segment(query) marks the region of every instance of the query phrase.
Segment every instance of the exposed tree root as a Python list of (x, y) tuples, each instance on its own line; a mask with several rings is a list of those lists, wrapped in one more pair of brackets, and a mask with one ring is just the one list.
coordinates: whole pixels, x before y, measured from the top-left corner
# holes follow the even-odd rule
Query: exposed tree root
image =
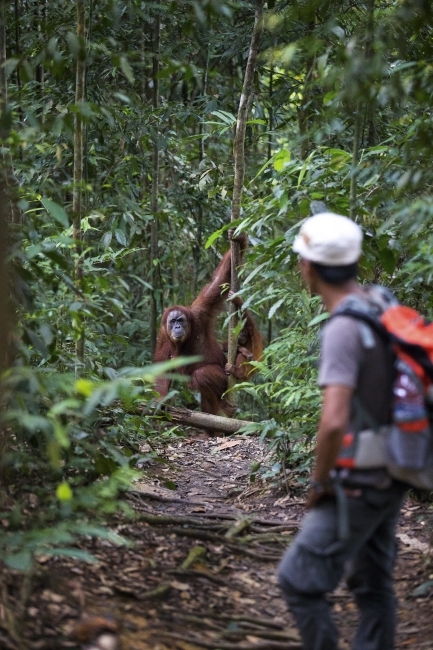
[(281, 556), (275, 554), (259, 553), (251, 550), (240, 544), (228, 541), (224, 536), (209, 532), (197, 529), (186, 529), (174, 527), (170, 529), (172, 533), (182, 536), (192, 537), (196, 539), (200, 539), (224, 545), (234, 552), (250, 556), (263, 561), (270, 561), (274, 562), (279, 560)]
[[(249, 535), (242, 537), (237, 537), (235, 542), (230, 541), (251, 524), (248, 518), (240, 519), (232, 526), (222, 523), (219, 525), (203, 525), (203, 521), (198, 518), (184, 517), (173, 515), (159, 515), (141, 514), (138, 519), (147, 523), (153, 526), (169, 526), (172, 533), (227, 545), (232, 550), (239, 552), (238, 545), (244, 546), (248, 544), (275, 543), (286, 544), (288, 540), (286, 535), (271, 533), (261, 533), (254, 535)], [(198, 526), (201, 528), (179, 528), (171, 525), (177, 523), (186, 524), (190, 526)], [(228, 528), (225, 537), (212, 530), (218, 530)], [(260, 559), (273, 560), (279, 559), (274, 555), (270, 556), (264, 555)], [(243, 548), (243, 552), (258, 558), (257, 553), (251, 552)]]
[(282, 630), (284, 629), (284, 625), (276, 622), (269, 619), (237, 615), (219, 614), (212, 611), (208, 612), (203, 612), (203, 618), (212, 618), (216, 620), (227, 621), (241, 622), (252, 623), (264, 627), (268, 627), (273, 629)]
[(225, 630), (221, 632), (222, 637), (232, 639), (237, 638), (241, 639), (248, 636), (253, 636), (266, 639), (266, 640), (283, 641), (290, 641), (299, 642), (299, 636), (294, 630), (292, 634), (282, 631), (275, 631), (244, 628), (236, 631)]
[(145, 600), (157, 598), (160, 598), (166, 595), (171, 588), (171, 583), (163, 583), (154, 589), (146, 592), (141, 592), (134, 595), (139, 600)]
[[(252, 517), (250, 520), (251, 524), (255, 524), (265, 526), (274, 526), (279, 528), (282, 527), (291, 529), (299, 527), (299, 519), (295, 520), (295, 519), (282, 522), (277, 519), (267, 519)], [(216, 519), (214, 518), (234, 520), (239, 519), (239, 515), (235, 515), (228, 513), (216, 513), (212, 512), (206, 513), (200, 513), (200, 518), (207, 518)]]
[(204, 571), (198, 570), (193, 570), (172, 569), (165, 573), (179, 576), (192, 577), (204, 578), (210, 581), (223, 586), (230, 587), (229, 583), (222, 578), (213, 574)]
[(169, 497), (164, 495), (160, 495), (155, 493), (151, 491), (135, 490), (129, 490), (125, 493), (127, 497), (131, 497), (135, 500), (136, 499), (147, 499), (147, 498), (163, 502), (180, 503), (185, 504), (198, 505), (194, 502), (190, 502), (176, 497)]
[(244, 530), (250, 527), (250, 520), (248, 517), (238, 518), (226, 533), (225, 536), (227, 539), (231, 539), (236, 536), (241, 534)]
[(236, 643), (224, 642), (219, 640), (211, 641), (206, 641), (200, 638), (190, 637), (179, 634), (167, 632), (158, 632), (159, 639), (167, 638), (184, 642), (213, 650), (302, 650), (303, 645), (299, 642), (293, 641), (282, 642), (272, 640), (268, 640), (256, 643)]
[[(241, 640), (248, 636), (253, 636), (273, 641), (290, 641), (299, 642), (299, 636), (296, 630), (285, 630), (283, 625), (264, 619), (255, 619), (247, 617), (238, 616), (220, 615), (213, 613), (203, 614), (203, 618), (192, 615), (175, 614), (175, 618), (185, 622), (196, 623), (203, 625), (207, 628), (214, 631), (218, 631), (224, 638)], [(240, 629), (234, 630), (221, 629), (215, 622), (217, 620), (231, 623), (235, 621), (241, 624), (246, 622), (249, 627), (244, 626)]]
[(187, 524), (193, 526), (199, 526), (208, 529), (222, 529), (229, 528), (230, 525), (222, 522), (217, 523), (203, 522), (202, 518), (197, 518), (185, 516), (171, 515), (155, 515), (145, 513), (147, 514), (140, 514), (137, 519), (155, 526), (167, 526), (175, 524), (180, 524), (184, 525)]

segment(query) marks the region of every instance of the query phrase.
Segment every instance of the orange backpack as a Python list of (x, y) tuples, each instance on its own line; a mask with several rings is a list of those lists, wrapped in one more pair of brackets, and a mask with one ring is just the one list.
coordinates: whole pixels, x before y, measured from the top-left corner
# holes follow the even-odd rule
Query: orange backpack
[(428, 321), (414, 309), (398, 304), (390, 292), (382, 287), (371, 287), (370, 292), (373, 301), (369, 302), (352, 295), (332, 316), (343, 315), (353, 317), (367, 324), (391, 347), (394, 367), (391, 402), (391, 423), (386, 426), (377, 426), (373, 419), (358, 402), (354, 401), (354, 410), (361, 409), (370, 428), (359, 431), (350, 431), (346, 433), (336, 467), (345, 468), (370, 469), (384, 466), (393, 478), (400, 480), (420, 489), (433, 490), (433, 323)]

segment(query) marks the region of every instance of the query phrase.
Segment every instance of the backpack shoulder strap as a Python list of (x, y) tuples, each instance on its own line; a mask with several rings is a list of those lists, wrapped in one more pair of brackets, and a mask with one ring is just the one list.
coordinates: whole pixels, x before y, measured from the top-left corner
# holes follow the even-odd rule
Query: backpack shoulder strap
[(391, 335), (381, 321), (380, 317), (390, 306), (399, 304), (391, 291), (379, 285), (372, 285), (366, 288), (365, 298), (355, 294), (351, 295), (331, 314), (330, 319), (339, 315), (343, 315), (350, 316), (367, 324), (376, 332), (380, 335), (383, 340), (388, 344), (391, 340)]
[(378, 333), (385, 342), (389, 342), (391, 339), (391, 335), (378, 318), (373, 314), (348, 305), (343, 307), (339, 310), (334, 312), (330, 317), (329, 320), (337, 316), (343, 315), (352, 317), (370, 326), (374, 331)]
[[(374, 338), (372, 332), (376, 332), (389, 354), (389, 402), (391, 406), (393, 380), (395, 373), (395, 357), (392, 334), (386, 328), (380, 319), (381, 314), (392, 304), (398, 304), (390, 291), (382, 292), (382, 287), (372, 286), (368, 291), (365, 298), (355, 295), (350, 296), (331, 314), (330, 319), (342, 315), (351, 317), (363, 324), (370, 333), (370, 337)], [(356, 391), (352, 398), (353, 415), (355, 419), (354, 426), (360, 430), (365, 427), (377, 430), (378, 424), (362, 403)], [(374, 346), (364, 344), (365, 348)]]

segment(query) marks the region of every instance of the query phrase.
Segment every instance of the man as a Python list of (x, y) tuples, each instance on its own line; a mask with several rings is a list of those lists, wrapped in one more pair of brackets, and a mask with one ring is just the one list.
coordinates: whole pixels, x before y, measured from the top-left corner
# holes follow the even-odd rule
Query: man
[(323, 402), (317, 437), (316, 460), (306, 504), (309, 511), (298, 534), (282, 559), (279, 569), (279, 581), (287, 602), (300, 630), (305, 650), (338, 650), (338, 635), (325, 594), (335, 589), (344, 574), (360, 611), (359, 625), (353, 644), (353, 650), (390, 650), (394, 649), (395, 613), (396, 608), (392, 577), (396, 553), (395, 528), (399, 511), (407, 488), (404, 484), (392, 480), (383, 468), (360, 470), (341, 470), (340, 461), (345, 435), (355, 428), (356, 404), (361, 404), (367, 420), (381, 426), (389, 423), (392, 385), (392, 367), (390, 349), (366, 324), (346, 315), (337, 315), (346, 302), (355, 298), (369, 304), (371, 291), (356, 284), (357, 264), (361, 252), (362, 232), (358, 225), (346, 217), (325, 212), (306, 219), (293, 245), (293, 250), (300, 255), (300, 269), (303, 281), (312, 292), (319, 295), (332, 318), (323, 328), (319, 383), (323, 390)]

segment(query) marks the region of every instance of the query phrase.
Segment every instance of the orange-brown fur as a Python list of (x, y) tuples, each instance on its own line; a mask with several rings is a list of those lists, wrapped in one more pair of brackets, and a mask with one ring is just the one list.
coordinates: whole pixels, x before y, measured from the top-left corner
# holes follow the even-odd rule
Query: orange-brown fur
[[(226, 358), (216, 338), (214, 330), (216, 317), (222, 311), (226, 297), (222, 292), (222, 285), (229, 285), (231, 278), (231, 254), (229, 250), (224, 256), (214, 272), (211, 282), (205, 286), (194, 301), (189, 307), (178, 305), (167, 308), (163, 315), (154, 358), (155, 363), (182, 356), (202, 356), (201, 361), (176, 369), (176, 373), (191, 375), (190, 386), (201, 393), (201, 411), (216, 415), (221, 409), (229, 415), (232, 411), (232, 407), (223, 395), (227, 388), (227, 376), (225, 370)], [(172, 312), (178, 312), (186, 317), (186, 335), (177, 341), (170, 336), (167, 323)], [(161, 378), (156, 381), (156, 389), (163, 398), (168, 394), (170, 383), (169, 379)], [(247, 240), (246, 232), (240, 238), (241, 247), (245, 248)]]

